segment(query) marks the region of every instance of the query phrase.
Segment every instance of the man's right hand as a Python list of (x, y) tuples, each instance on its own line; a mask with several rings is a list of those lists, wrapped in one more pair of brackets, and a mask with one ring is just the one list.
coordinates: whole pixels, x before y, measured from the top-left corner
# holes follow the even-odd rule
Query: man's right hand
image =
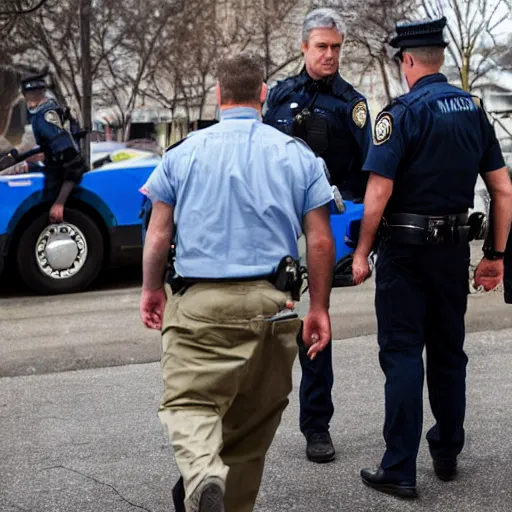
[(331, 340), (331, 326), (329, 313), (327, 309), (319, 308), (311, 308), (304, 319), (303, 326), (303, 340), (305, 344), (309, 349), (307, 354), (310, 359), (314, 360), (317, 353), (322, 351)]
[(153, 290), (143, 289), (142, 292), (140, 302), (140, 313), (143, 324), (149, 329), (162, 330), (163, 316), (167, 301), (167, 297), (164, 288), (159, 288), (161, 289)]
[(484, 257), (479, 264), (475, 272), (475, 276), (474, 280), (476, 289), (482, 285), (485, 291), (490, 291), (494, 289), (503, 281), (504, 273), (504, 260), (489, 260)]

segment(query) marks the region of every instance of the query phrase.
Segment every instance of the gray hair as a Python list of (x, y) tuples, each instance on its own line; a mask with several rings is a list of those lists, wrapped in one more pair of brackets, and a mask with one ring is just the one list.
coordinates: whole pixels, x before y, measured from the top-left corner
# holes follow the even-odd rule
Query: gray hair
[(308, 13), (303, 23), (302, 38), (303, 42), (308, 42), (311, 33), (314, 29), (325, 28), (331, 29), (335, 28), (342, 36), (346, 36), (346, 26), (342, 18), (335, 10), (328, 8), (317, 8)]

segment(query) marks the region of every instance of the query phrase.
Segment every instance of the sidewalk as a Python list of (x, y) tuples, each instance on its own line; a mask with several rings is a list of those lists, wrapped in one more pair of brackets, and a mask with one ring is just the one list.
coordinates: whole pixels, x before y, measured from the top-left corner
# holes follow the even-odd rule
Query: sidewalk
[[(171, 490), (177, 475), (170, 448), (156, 414), (161, 392), (159, 364), (151, 364), (0, 379), (0, 512), (133, 512), (137, 511), (172, 512)], [(298, 393), (300, 367), (296, 364), (291, 402), (267, 460), (266, 470), (256, 510), (262, 512), (319, 512), (323, 511), (372, 512), (432, 511), (461, 512), (503, 512), (512, 510), (512, 487), (509, 480), (512, 461), (512, 329), (468, 335), (467, 351), (470, 358), (468, 384), (467, 444), (460, 461), (461, 472), (458, 481), (443, 484), (435, 479), (424, 440), (418, 463), (418, 483), (421, 499), (413, 503), (404, 502), (364, 487), (359, 478), (360, 467), (377, 465), (382, 454), (383, 378), (378, 362), (374, 335), (334, 342), (335, 372), (334, 396), (336, 409), (331, 429), (337, 452), (336, 462), (325, 465), (310, 464), (305, 457), (305, 443), (298, 429)], [(430, 427), (432, 419), (425, 400), (425, 428)]]

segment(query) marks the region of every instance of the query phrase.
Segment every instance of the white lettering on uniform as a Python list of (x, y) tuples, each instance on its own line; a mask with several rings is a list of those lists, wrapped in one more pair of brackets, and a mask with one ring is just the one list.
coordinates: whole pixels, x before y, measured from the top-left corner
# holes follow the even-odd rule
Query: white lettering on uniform
[(437, 100), (437, 105), (439, 109), (442, 114), (450, 114), (454, 113), (472, 111), (476, 111), (477, 108), (473, 101), (468, 98), (462, 97), (457, 97), (455, 98)]

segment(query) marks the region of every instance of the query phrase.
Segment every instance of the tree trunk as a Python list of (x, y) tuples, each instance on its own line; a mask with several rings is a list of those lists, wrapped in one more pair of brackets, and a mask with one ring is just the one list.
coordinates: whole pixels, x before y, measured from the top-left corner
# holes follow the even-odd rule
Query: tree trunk
[(8, 69), (0, 67), (0, 92), (1, 90), (0, 99), (0, 136), (5, 135), (10, 126), (12, 111), (15, 101), (20, 94), (16, 73)]
[(380, 70), (387, 99), (387, 101), (389, 104), (392, 100), (390, 88), (389, 79), (386, 67), (385, 62), (383, 58), (379, 58), (378, 61)]
[(469, 67), (470, 61), (469, 57), (466, 55), (464, 55), (463, 61), (461, 69), (461, 83), (462, 89), (468, 92), (470, 91), (470, 71)]
[(90, 134), (92, 127), (92, 84), (91, 61), (90, 39), (91, 35), (90, 23), (92, 6), (91, 7), (92, 0), (81, 0), (80, 7), (81, 52), (82, 58), (82, 99), (82, 113), (83, 127), (87, 132), (82, 144), (82, 153), (88, 166), (90, 162)]

